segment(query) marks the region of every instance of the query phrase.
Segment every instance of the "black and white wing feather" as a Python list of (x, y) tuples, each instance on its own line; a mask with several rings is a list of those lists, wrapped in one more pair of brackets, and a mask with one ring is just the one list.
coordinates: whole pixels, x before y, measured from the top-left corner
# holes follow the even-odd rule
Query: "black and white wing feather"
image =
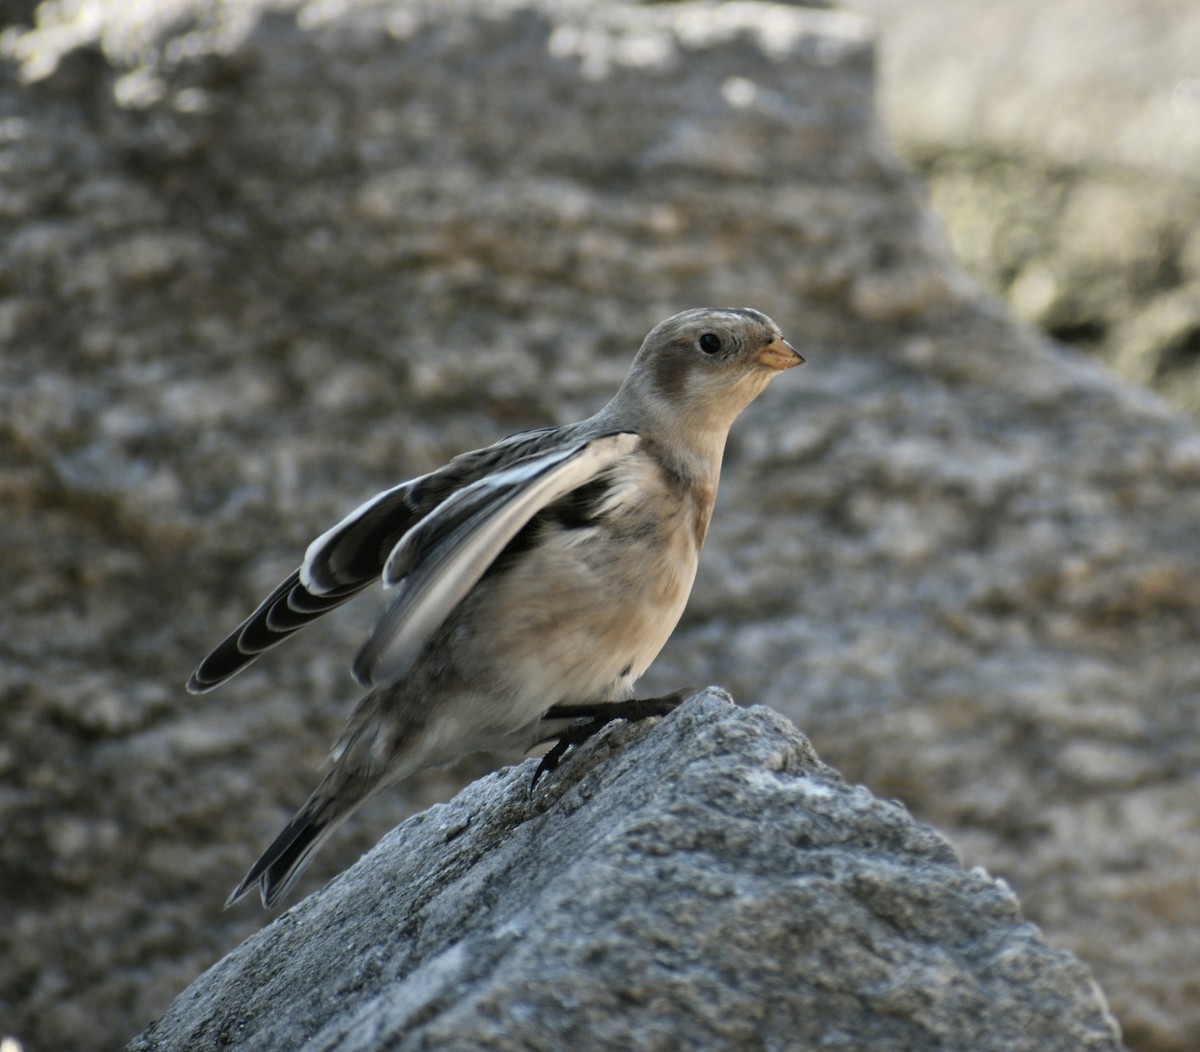
[(311, 544), (300, 567), (281, 582), (253, 613), (201, 662), (186, 685), (191, 693), (203, 693), (216, 688), (301, 628), (349, 600), (379, 579), (387, 565), (385, 585), (403, 584), (354, 664), (355, 676), (365, 683), (393, 682), (402, 677), (422, 645), (527, 521), (547, 504), (594, 478), (637, 444), (637, 436), (625, 432), (560, 444), (549, 428), (515, 435), (493, 447), (464, 454), (439, 470), (375, 495)]
[(190, 693), (206, 693), (227, 681), (264, 653), (327, 612), (340, 606), (378, 580), (389, 551), (423, 513), (418, 497), (424, 476), (374, 496), (308, 547), (303, 564), (280, 583), (242, 624), (237, 628), (202, 661), (188, 681), (187, 688)]
[(641, 439), (633, 433), (616, 433), (581, 441), (527, 459), (486, 476), (455, 492), (406, 533), (392, 551), (382, 572), (385, 587), (398, 589), (352, 666), (355, 677), (363, 686), (383, 686), (402, 680), (426, 642), (476, 584), (513, 538), (537, 513), (563, 496), (597, 479), (636, 449)]

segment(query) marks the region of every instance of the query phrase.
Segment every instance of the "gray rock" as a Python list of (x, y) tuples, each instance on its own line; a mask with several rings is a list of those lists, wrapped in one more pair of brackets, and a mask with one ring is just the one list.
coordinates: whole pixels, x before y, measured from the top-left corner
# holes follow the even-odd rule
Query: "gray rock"
[(892, 804), (844, 783), (785, 720), (766, 709), (737, 710), (722, 693), (710, 690), (652, 728), (621, 726), (586, 746), (531, 796), (528, 786), (535, 760), (484, 778), (450, 801), (404, 823), (348, 872), (261, 931), (198, 979), (129, 1047), (136, 1052), (278, 1049), (677, 1049), (816, 1048), (1065, 1052), (1122, 1048), (1116, 1026), (1087, 970), (1068, 954), (1050, 949), (1020, 913), (1012, 891), (980, 869), (964, 871), (948, 842)]
[[(195, 662), (298, 558), (307, 542), (365, 496), (510, 430), (584, 416), (612, 394), (644, 332), (674, 310), (702, 303), (751, 304), (775, 316), (810, 362), (754, 405), (732, 434), (716, 515), (688, 616), (644, 685), (646, 694), (712, 681), (791, 716), (846, 777), (905, 805), (1018, 890), (1026, 915), (1097, 974), (1133, 1048), (1185, 1052), (1200, 1046), (1200, 895), (1200, 648), (1200, 436), (1193, 421), (1025, 330), (951, 263), (919, 184), (892, 155), (875, 112), (871, 30), (848, 14), (762, 6), (390, 2), (278, 3), (90, 1), (84, 18), (48, 4), (34, 33), (4, 35), (0, 98), (0, 829), (0, 1023), (34, 1052), (118, 1046), (162, 1012), (183, 987), (265, 922), (252, 908), (221, 912), (225, 894), (298, 803), (356, 695), (345, 669), (375, 600), (366, 599), (208, 697), (188, 699), (182, 686)], [(394, 826), (497, 765), (482, 758), (401, 786), (327, 846), (301, 891), (316, 889)]]

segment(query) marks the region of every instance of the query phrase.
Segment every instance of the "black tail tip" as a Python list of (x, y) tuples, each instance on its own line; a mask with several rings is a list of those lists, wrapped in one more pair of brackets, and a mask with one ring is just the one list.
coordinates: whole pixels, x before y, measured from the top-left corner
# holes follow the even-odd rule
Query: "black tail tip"
[(328, 800), (314, 807), (311, 800), (277, 837), (234, 889), (224, 904), (228, 909), (255, 885), (259, 886), (262, 905), (266, 908), (274, 907), (283, 900), (304, 872), (318, 849), (336, 826), (336, 822), (331, 825), (324, 815)]

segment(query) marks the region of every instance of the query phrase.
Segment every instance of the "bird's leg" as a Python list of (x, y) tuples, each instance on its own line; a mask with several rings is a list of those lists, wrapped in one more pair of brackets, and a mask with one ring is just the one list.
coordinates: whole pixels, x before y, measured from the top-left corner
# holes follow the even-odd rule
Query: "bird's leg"
[(603, 719), (601, 726), (616, 719), (634, 720), (667, 715), (685, 700), (699, 692), (694, 688), (685, 688), (660, 697), (640, 699), (636, 698), (618, 702), (602, 702), (580, 705), (556, 705), (547, 710), (542, 720), (569, 719)]
[(555, 741), (554, 746), (544, 754), (531, 782), (530, 793), (542, 776), (554, 771), (569, 748), (580, 745), (613, 720), (622, 719), (631, 721), (667, 715), (680, 705), (685, 699), (698, 692), (692, 688), (686, 688), (660, 697), (579, 705), (555, 705), (542, 716), (543, 720), (571, 719), (575, 721), (563, 731), (548, 736), (541, 741)]

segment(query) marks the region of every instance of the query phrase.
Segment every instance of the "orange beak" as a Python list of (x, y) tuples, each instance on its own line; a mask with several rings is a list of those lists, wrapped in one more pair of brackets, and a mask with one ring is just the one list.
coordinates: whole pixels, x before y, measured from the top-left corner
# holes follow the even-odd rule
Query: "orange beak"
[(769, 369), (780, 371), (805, 363), (805, 359), (783, 338), (779, 338), (764, 346), (759, 352), (756, 357), (759, 364)]

